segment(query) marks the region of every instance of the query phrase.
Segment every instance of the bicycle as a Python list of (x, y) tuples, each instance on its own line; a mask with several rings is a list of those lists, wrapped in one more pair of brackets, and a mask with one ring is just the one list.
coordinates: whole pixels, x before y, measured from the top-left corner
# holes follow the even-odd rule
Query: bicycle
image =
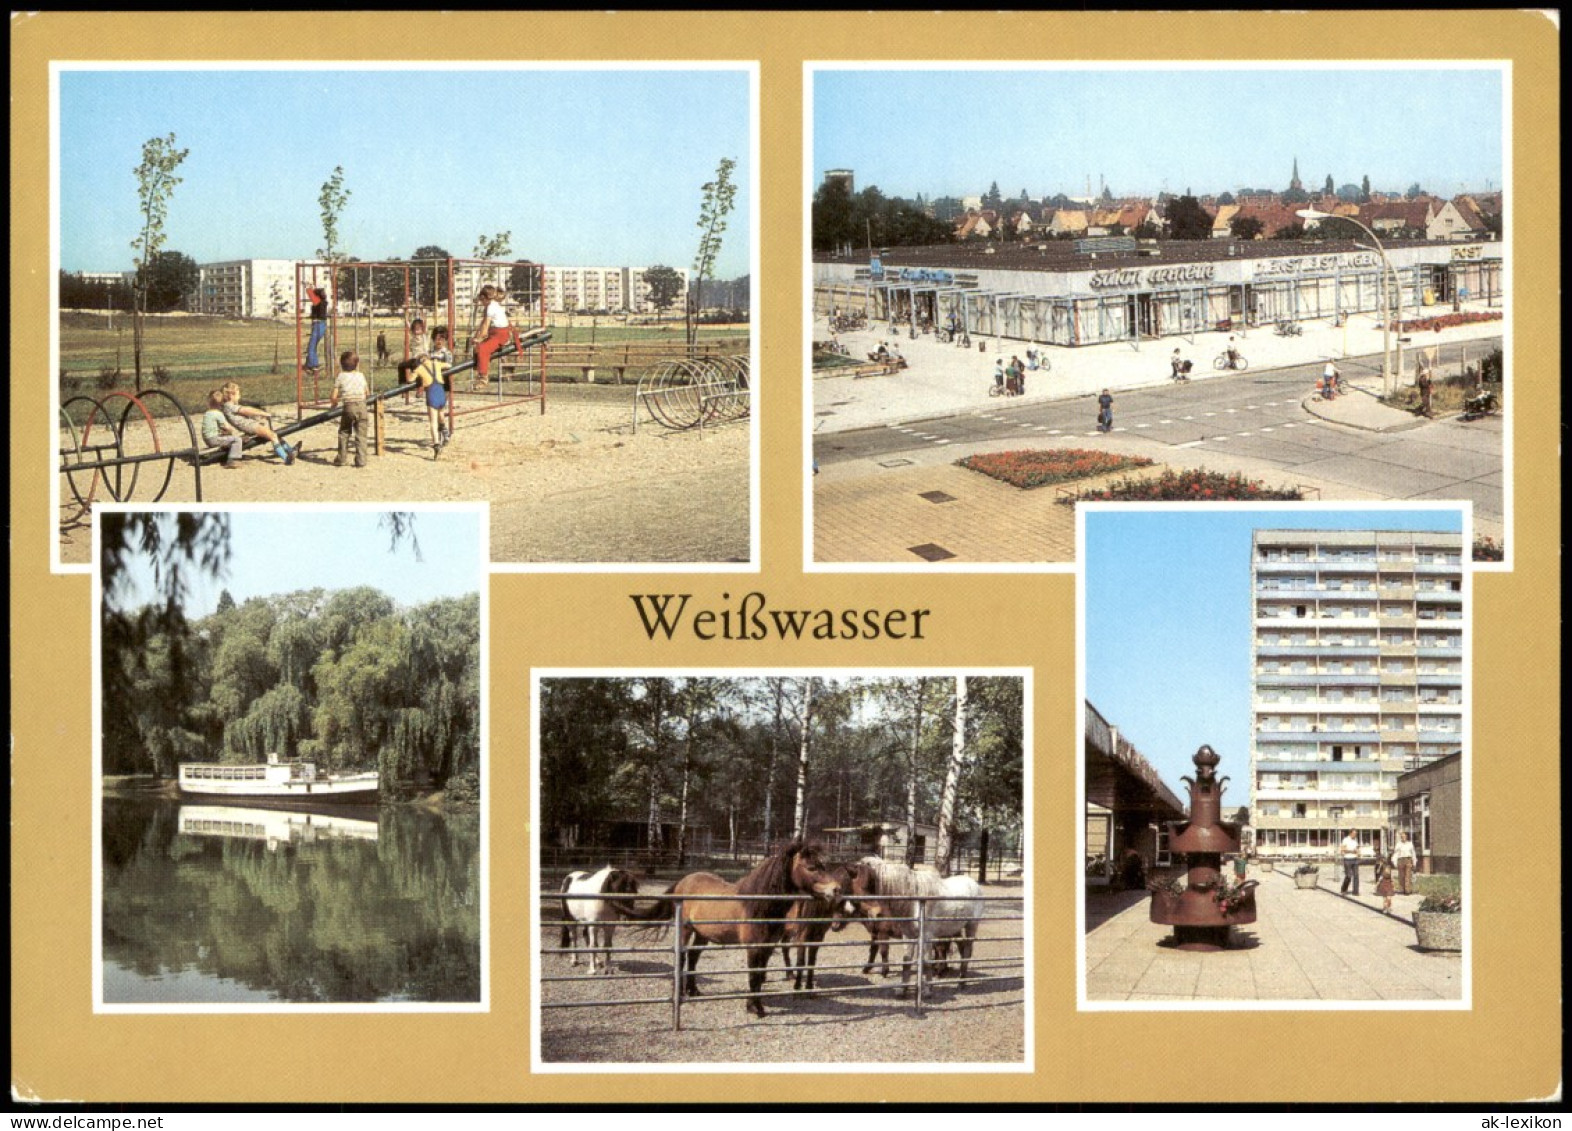
[(1214, 368), (1218, 370), (1226, 370), (1245, 371), (1248, 367), (1248, 360), (1241, 354), (1236, 354), (1232, 357), (1226, 352), (1219, 355), (1214, 361)]

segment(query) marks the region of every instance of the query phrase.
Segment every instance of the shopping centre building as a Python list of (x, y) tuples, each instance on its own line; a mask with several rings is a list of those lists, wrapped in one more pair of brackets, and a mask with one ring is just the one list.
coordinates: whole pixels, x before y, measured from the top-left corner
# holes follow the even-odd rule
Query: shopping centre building
[(1193, 240), (1138, 241), (1126, 236), (1021, 244), (949, 245), (889, 249), (852, 256), (815, 254), (812, 266), (815, 315), (856, 311), (875, 321), (917, 322), (918, 326), (957, 327), (972, 335), (1069, 346), (1181, 336), (1238, 326), (1318, 319), (1335, 321), (1388, 308), (1385, 292), (1395, 275), (1405, 319), (1461, 307), (1501, 307), (1504, 298), (1501, 242), (1393, 241), (1380, 250), (1353, 241)]
[(1461, 752), (1466, 734), (1464, 657), (1465, 609), (1462, 536), (1446, 532), (1285, 530), (1255, 530), (1252, 547), (1252, 678), (1251, 808), (1256, 850), (1263, 857), (1335, 855), (1340, 840), (1351, 829), (1368, 855), (1389, 851), (1396, 832), (1407, 827), (1424, 849), (1429, 837), (1401, 790), (1400, 777)]

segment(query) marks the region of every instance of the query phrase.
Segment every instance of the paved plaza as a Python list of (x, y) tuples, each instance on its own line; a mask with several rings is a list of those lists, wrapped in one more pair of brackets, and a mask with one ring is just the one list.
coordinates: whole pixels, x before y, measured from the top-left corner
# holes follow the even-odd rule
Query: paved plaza
[(1088, 897), (1085, 948), (1087, 1002), (1462, 1002), (1465, 958), (1457, 953), (1420, 951), (1411, 919), (1421, 897), (1395, 895), (1392, 915), (1385, 915), (1367, 874), (1359, 898), (1338, 895), (1342, 869), (1332, 864), (1322, 866), (1319, 888), (1300, 891), (1287, 871), (1261, 872), (1253, 866), (1249, 877), (1257, 881), (1258, 922), (1234, 929), (1239, 948), (1220, 952), (1184, 952), (1157, 945), (1172, 929), (1149, 921), (1149, 900), (1144, 892), (1093, 893)]
[[(1051, 349), (1052, 370), (1027, 373), (1027, 396), (990, 398), (994, 354), (964, 353), (928, 338), (898, 341), (912, 367), (886, 376), (817, 378), (814, 382), (813, 560), (825, 563), (1074, 563), (1074, 508), (1057, 503), (1057, 489), (1022, 491), (954, 465), (966, 455), (1017, 448), (1088, 448), (1153, 458), (1161, 468), (1234, 472), (1324, 500), (1471, 500), (1477, 532), (1499, 539), (1504, 535), (1503, 421), (1424, 420), (1380, 403), (1382, 334), (1366, 318), (1284, 339), (1260, 329), (1238, 343), (1252, 364), (1247, 374), (1218, 373), (1209, 361), (1228, 336), (1211, 332), (1178, 347), (1199, 364), (1193, 381), (1179, 386), (1167, 379), (1169, 343)], [(1452, 328), (1408, 345), (1406, 370), (1421, 347), (1435, 347), (1442, 375), (1475, 363), (1499, 343), (1500, 322)], [(1313, 387), (1325, 359), (1335, 357), (1351, 392), (1329, 403), (1316, 398)], [(1095, 395), (1103, 386), (1115, 390), (1115, 427), (1109, 435), (1095, 429)], [(841, 335), (855, 357), (887, 339), (876, 332)], [(1118, 475), (1075, 483), (1075, 488), (1094, 489)]]

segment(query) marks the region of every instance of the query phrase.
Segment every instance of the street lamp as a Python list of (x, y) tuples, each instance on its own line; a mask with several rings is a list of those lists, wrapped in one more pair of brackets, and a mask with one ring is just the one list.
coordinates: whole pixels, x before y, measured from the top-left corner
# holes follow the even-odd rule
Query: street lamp
[[(1402, 300), (1401, 285), (1395, 269), (1380, 240), (1370, 228), (1349, 216), (1340, 216), (1313, 209), (1300, 209), (1295, 212), (1298, 217), (1309, 220), (1339, 219), (1352, 224), (1367, 234), (1375, 245), (1374, 250), (1380, 255), (1386, 270), (1382, 277), (1382, 291), (1387, 292), (1386, 276), (1390, 275), (1392, 288), (1396, 297), (1396, 320), (1399, 326), (1396, 359), (1396, 376), (1400, 377), (1402, 370)], [(1390, 299), (1384, 292), (1382, 304), (1383, 338), (1383, 394), (1389, 397), (1395, 392), (1395, 383), (1392, 358)], [(1364, 250), (1373, 250), (1357, 244)]]

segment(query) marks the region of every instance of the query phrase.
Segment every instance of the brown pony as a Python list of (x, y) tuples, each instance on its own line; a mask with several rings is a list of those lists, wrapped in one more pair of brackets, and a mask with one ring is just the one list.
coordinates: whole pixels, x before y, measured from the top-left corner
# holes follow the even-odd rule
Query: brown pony
[[(808, 893), (832, 905), (840, 895), (840, 884), (827, 869), (818, 846), (798, 838), (764, 860), (734, 886), (715, 874), (700, 871), (680, 879), (668, 895), (677, 905), (676, 921), (687, 956), (683, 990), (686, 996), (698, 996), (695, 970), (703, 947), (709, 943), (747, 946), (748, 986), (747, 1009), (760, 1018), (766, 1015), (759, 993), (764, 982), (769, 956), (781, 941), (793, 901), (777, 897)], [(681, 896), (718, 895), (750, 898), (686, 901)]]
[[(827, 901), (819, 897), (793, 903), (782, 939), (781, 955), (787, 978), (793, 978), (794, 990), (814, 990), (815, 970), (819, 947), (827, 933), (843, 931), (848, 918), (859, 914), (856, 904), (843, 897), (850, 892), (854, 876), (854, 870), (843, 863), (829, 866), (829, 873), (840, 886), (841, 898)], [(791, 949), (797, 947), (795, 966), (792, 961)]]

